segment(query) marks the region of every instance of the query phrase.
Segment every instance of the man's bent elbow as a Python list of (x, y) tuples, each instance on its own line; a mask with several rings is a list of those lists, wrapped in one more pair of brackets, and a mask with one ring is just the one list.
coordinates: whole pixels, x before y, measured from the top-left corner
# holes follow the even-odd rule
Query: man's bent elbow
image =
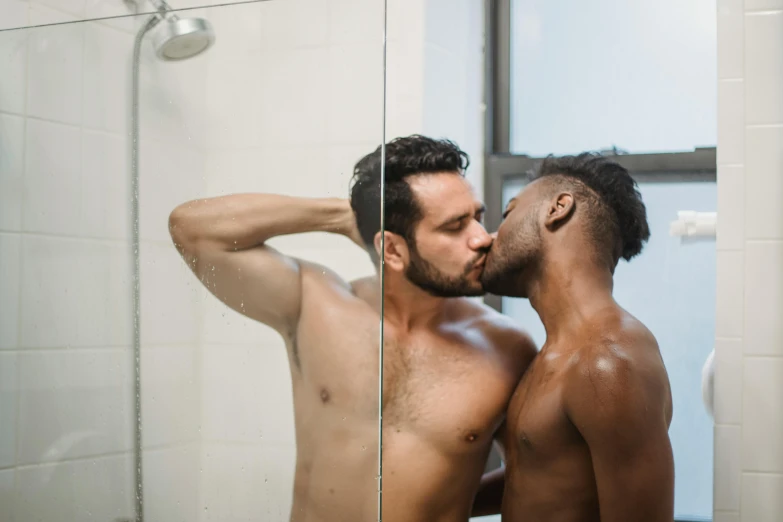
[(170, 214), (168, 221), (169, 234), (174, 244), (180, 252), (191, 249), (193, 244), (197, 241), (197, 237), (193, 229), (191, 212), (187, 203), (176, 207)]

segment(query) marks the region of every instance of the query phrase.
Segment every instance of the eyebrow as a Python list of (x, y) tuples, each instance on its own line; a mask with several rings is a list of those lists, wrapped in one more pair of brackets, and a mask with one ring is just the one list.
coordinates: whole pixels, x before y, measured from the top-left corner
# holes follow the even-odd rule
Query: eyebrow
[(450, 218), (438, 225), (438, 228), (440, 228), (448, 225), (462, 220), (466, 218), (475, 216), (477, 214), (485, 213), (486, 209), (485, 205), (481, 205), (478, 209), (471, 213), (467, 212)]

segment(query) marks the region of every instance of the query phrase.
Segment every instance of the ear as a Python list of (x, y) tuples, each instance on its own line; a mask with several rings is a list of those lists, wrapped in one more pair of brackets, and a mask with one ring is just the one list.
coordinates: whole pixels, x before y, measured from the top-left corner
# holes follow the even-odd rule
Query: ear
[[(409, 261), (409, 250), (406, 242), (400, 235), (387, 231), (383, 231), (383, 258), (385, 268), (400, 272), (403, 272)], [(381, 254), (381, 241), (382, 233), (379, 231), (374, 238), (374, 244), (376, 252), (380, 257)]]
[(545, 222), (545, 227), (552, 229), (559, 227), (566, 223), (573, 213), (575, 207), (575, 203), (573, 194), (569, 192), (559, 192), (551, 201), (548, 207)]

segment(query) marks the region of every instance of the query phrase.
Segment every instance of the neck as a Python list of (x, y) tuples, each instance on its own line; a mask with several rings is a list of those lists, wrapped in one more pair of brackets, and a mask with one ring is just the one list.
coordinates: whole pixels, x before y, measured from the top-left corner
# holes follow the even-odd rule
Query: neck
[(585, 250), (570, 248), (541, 263), (541, 268), (531, 280), (528, 290), (529, 301), (540, 317), (545, 328), (548, 343), (555, 341), (561, 336), (573, 332), (598, 312), (616, 304), (612, 296), (613, 284), (613, 275), (608, 267), (578, 253)]
[(419, 325), (426, 324), (441, 316), (446, 300), (445, 298), (435, 297), (413, 284), (404, 277), (398, 274), (387, 272), (384, 282), (384, 292), (383, 301), (384, 305), (383, 314), (384, 321), (388, 321), (396, 327), (405, 331), (410, 330)]

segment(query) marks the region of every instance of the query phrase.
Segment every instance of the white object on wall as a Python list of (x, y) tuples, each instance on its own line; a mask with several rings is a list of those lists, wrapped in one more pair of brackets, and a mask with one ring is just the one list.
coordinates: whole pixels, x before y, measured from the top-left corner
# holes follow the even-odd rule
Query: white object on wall
[(670, 224), (670, 235), (674, 236), (691, 237), (716, 237), (717, 212), (678, 211), (678, 219)]
[(708, 357), (702, 370), (702, 396), (705, 407), (710, 417), (714, 420), (714, 349)]

